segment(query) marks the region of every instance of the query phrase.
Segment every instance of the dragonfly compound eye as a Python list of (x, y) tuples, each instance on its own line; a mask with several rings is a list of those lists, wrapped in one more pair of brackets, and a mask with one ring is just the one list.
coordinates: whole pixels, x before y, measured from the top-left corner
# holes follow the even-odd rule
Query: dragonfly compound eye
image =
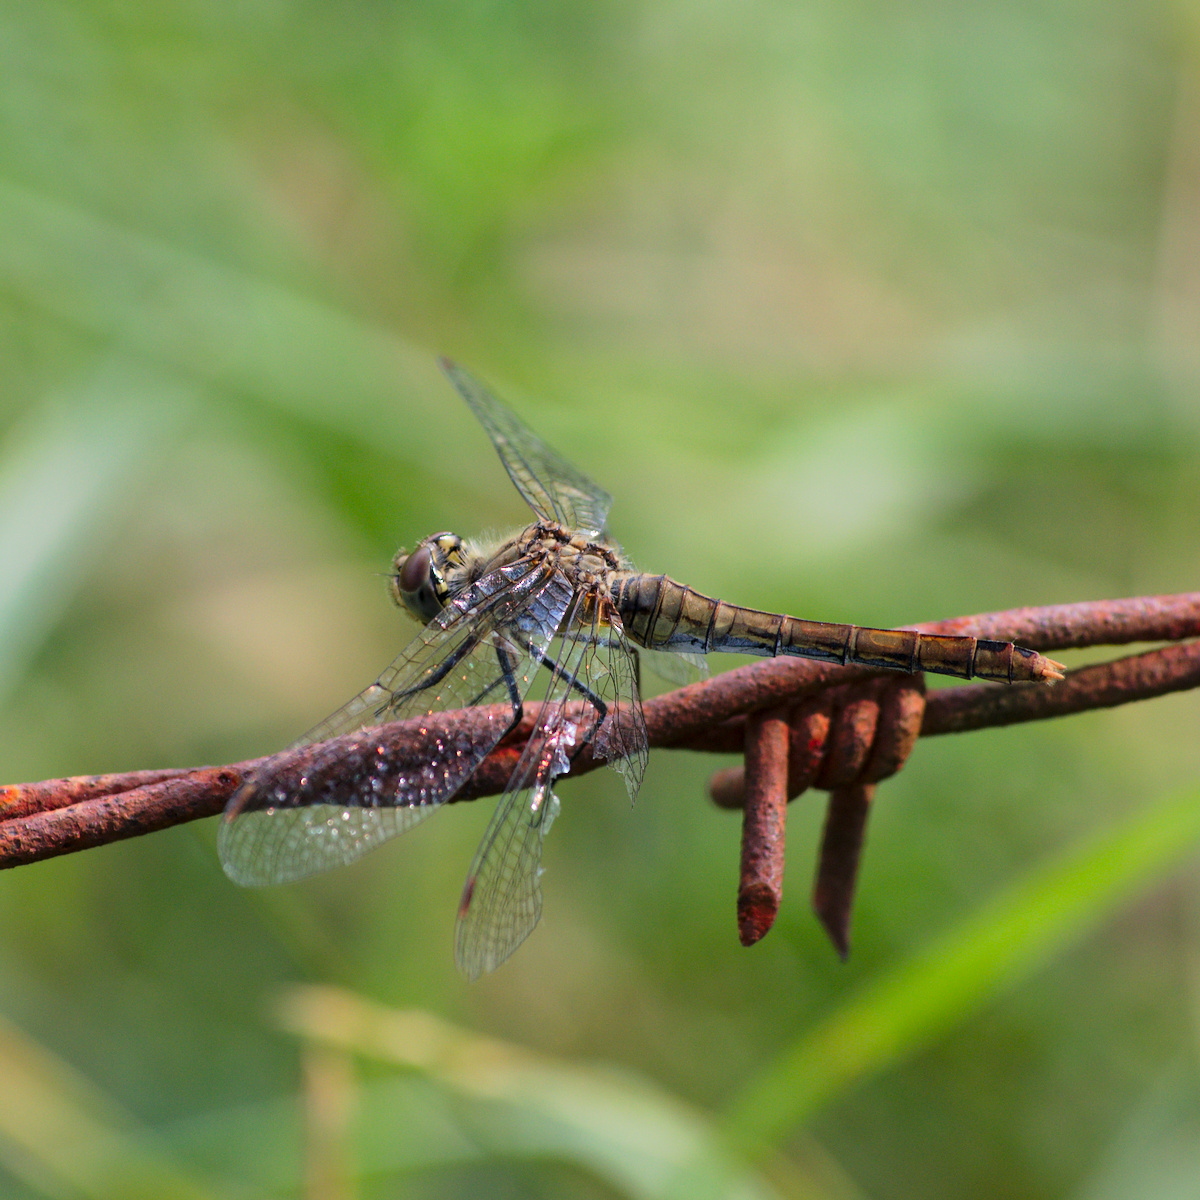
[(397, 578), (399, 591), (403, 595), (409, 595), (418, 592), (422, 586), (429, 582), (431, 554), (428, 545), (423, 545), (411, 554), (399, 567)]
[(393, 598), (419, 620), (426, 622), (431, 620), (441, 611), (443, 604), (434, 574), (431, 549), (428, 544), (423, 544), (407, 557), (398, 556), (395, 564), (396, 570), (392, 580)]

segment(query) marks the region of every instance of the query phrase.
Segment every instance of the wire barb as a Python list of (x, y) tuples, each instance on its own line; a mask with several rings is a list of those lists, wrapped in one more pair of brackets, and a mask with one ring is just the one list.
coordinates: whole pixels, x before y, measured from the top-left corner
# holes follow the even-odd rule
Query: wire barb
[(789, 727), (786, 711), (777, 709), (753, 714), (748, 718), (746, 733), (746, 790), (743, 817), (740, 878), (737, 899), (737, 917), (741, 945), (749, 946), (760, 940), (774, 924), (781, 903), (784, 865), (789, 764)]
[(813, 908), (841, 958), (845, 960), (849, 953), (849, 933), (854, 895), (865, 837), (867, 820), (876, 789), (874, 784), (855, 784), (836, 788), (831, 792), (821, 843), (818, 868), (813, 893)]

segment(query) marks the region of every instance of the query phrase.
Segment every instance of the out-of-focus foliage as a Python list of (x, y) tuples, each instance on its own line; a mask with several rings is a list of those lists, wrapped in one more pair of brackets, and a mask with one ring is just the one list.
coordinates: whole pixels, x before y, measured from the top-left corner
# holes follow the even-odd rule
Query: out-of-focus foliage
[[(413, 632), (387, 603), (380, 578), (396, 547), (435, 529), (504, 529), (525, 516), (484, 436), (432, 366), (444, 351), (493, 381), (540, 433), (616, 495), (612, 529), (640, 564), (741, 602), (826, 619), (891, 625), (1002, 607), (1192, 589), (1200, 568), (1200, 128), (1196, 8), (1183, 4), (781, 4), (167, 3), (17, 2), (0, 8), (0, 773), (7, 780), (236, 759), (282, 746), (364, 684)], [(615, 778), (568, 781), (548, 852), (544, 925), (501, 972), (467, 988), (451, 967), (452, 913), (486, 806), (457, 806), (353, 868), (289, 888), (243, 893), (221, 876), (209, 826), (190, 827), (5, 874), (0, 891), (0, 1196), (561, 1196), (1088, 1197), (1191, 1195), (1197, 1173), (1195, 1007), (1197, 698), (1185, 696), (1046, 725), (929, 741), (878, 795), (848, 965), (838, 963), (804, 904), (821, 798), (794, 806), (786, 910), (767, 941), (747, 953), (733, 933), (738, 824), (706, 803), (699, 755), (658, 754), (632, 813)]]

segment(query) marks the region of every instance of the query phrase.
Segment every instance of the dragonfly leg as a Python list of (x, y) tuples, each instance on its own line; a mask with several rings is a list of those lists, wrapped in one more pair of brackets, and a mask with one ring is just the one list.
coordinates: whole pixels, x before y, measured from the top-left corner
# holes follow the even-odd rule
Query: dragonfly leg
[(582, 696), (593, 709), (595, 716), (582, 740), (578, 743), (568, 758), (568, 762), (573, 763), (575, 759), (591, 741), (602, 724), (608, 713), (608, 706), (604, 700), (573, 675), (569, 674), (551, 654), (539, 652), (531, 645), (525, 646), (551, 674), (554, 678), (566, 680), (571, 688)]
[(401, 702), (440, 683), (458, 664), (462, 659), (475, 650), (479, 643), (477, 639), (468, 638), (420, 682), (409, 688), (392, 693), (386, 703), (375, 714), (376, 719), (382, 720), (389, 710), (394, 711)]
[(555, 678), (566, 680), (572, 689), (579, 693), (597, 712), (601, 720), (607, 715), (607, 705), (603, 699), (575, 677), (569, 676), (565, 669), (561, 667), (552, 655), (537, 650), (532, 644), (524, 646), (551, 674)]
[[(512, 719), (502, 738), (512, 732), (520, 723), (523, 717), (523, 703), (515, 675), (515, 662), (508, 650), (501, 646), (496, 647), (497, 658), (502, 670), (503, 681), (508, 691), (513, 711)], [(473, 701), (472, 705), (478, 703), (495, 687), (495, 682)]]

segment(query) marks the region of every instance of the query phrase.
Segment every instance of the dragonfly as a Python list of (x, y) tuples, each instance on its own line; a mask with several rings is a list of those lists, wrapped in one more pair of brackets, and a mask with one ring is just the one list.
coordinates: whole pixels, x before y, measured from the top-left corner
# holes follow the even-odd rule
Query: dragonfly
[(535, 521), (511, 536), (488, 543), (441, 531), (396, 554), (389, 577), (391, 597), (425, 627), (374, 682), (295, 744), (304, 746), (389, 722), (471, 708), (476, 718), (467, 737), (443, 721), (422, 752), (419, 769), (390, 762), (385, 747), (353, 771), (282, 772), (267, 762), (234, 795), (220, 821), (217, 849), (226, 873), (237, 883), (254, 887), (296, 880), (357, 859), (386, 840), (416, 826), (460, 791), (490, 752), (532, 710), (533, 726), (472, 862), (460, 900), (455, 931), (456, 966), (472, 980), (507, 960), (534, 929), (542, 913), (541, 864), (544, 839), (560, 809), (554, 786), (583, 747), (619, 771), (635, 799), (647, 765), (648, 747), (640, 697), (639, 656), (698, 658), (715, 650), (765, 656), (787, 655), (912, 673), (922, 671), (1009, 683), (1061, 680), (1062, 664), (1011, 643), (805, 620), (728, 604), (661, 575), (640, 574), (605, 529), (613, 497), (554, 451), (466, 369), (442, 359), (441, 367), (488, 434), (512, 482), (533, 512)]

